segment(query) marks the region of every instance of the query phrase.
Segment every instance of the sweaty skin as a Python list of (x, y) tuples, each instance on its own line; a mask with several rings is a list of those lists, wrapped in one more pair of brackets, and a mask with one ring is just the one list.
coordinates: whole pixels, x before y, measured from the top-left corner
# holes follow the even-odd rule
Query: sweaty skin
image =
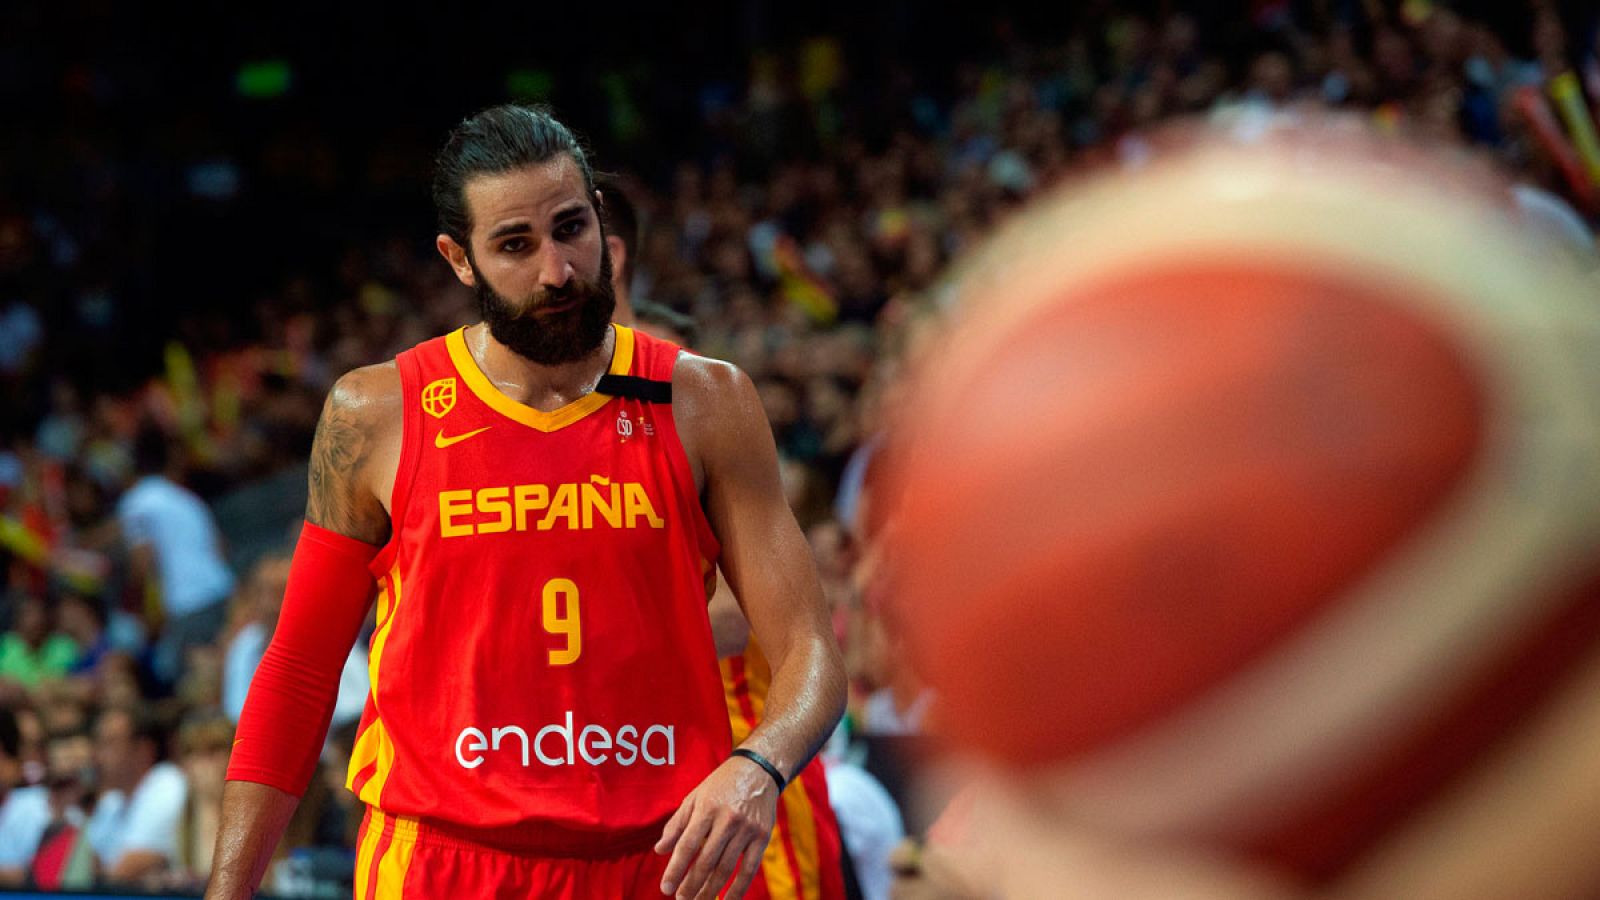
[[(774, 440), (750, 377), (728, 363), (682, 354), (673, 373), (673, 413), (708, 520), (723, 549), (721, 567), (773, 670), (765, 720), (742, 745), (764, 756), (790, 778), (809, 760), (842, 715), (845, 698), (844, 670), (810, 552), (782, 493)], [(526, 297), (575, 277), (598, 278), (601, 232), (593, 210), (600, 197), (586, 194), (580, 169), (563, 154), (546, 163), (468, 181), (465, 192), (474, 222), (471, 244), (477, 269), (503, 297)], [(307, 520), (325, 528), (377, 546), (387, 542), (391, 527), (389, 500), (401, 450), (402, 394), (398, 371), (393, 361), (352, 371), (337, 381), (324, 408), (311, 451)], [(684, 897), (713, 896), (737, 874), (730, 896), (740, 896), (755, 875), (776, 817), (777, 791), (768, 774), (751, 761), (732, 756), (690, 793), (666, 825), (656, 852), (670, 855), (662, 891)], [(248, 897), (258, 884), (298, 799), (272, 787), (230, 780), (224, 790), (223, 815), (208, 898)], [(465, 344), (489, 379), (509, 397), (540, 410), (552, 411), (592, 391), (611, 360), (614, 331), (588, 357), (551, 367), (534, 363), (499, 344), (482, 324), (467, 328)], [(472, 286), (477, 278), (462, 246), (440, 234), (439, 249), (463, 283)], [(583, 207), (583, 227), (573, 228), (575, 205)]]

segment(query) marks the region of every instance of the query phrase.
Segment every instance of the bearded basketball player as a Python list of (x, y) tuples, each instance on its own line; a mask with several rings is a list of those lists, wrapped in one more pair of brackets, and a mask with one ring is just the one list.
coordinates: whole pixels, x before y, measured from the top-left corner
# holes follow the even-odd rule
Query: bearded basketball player
[[(781, 492), (774, 444), (752, 381), (737, 370), (611, 323), (614, 301), (597, 191), (585, 153), (568, 129), (543, 110), (502, 105), (461, 122), (439, 156), (434, 186), (441, 256), (480, 299), (483, 321), (341, 378), (328, 398), (312, 449), (309, 504), (277, 633), (252, 685), (231, 762), (209, 898), (249, 897), (316, 765), (344, 655), (377, 593), (370, 693), (347, 783), (367, 806), (355, 871), (356, 897), (534, 897), (741, 896), (756, 874), (788, 780), (802, 769), (843, 713), (843, 670), (808, 549)], [(764, 719), (732, 749), (706, 604), (719, 565), (772, 664)]]

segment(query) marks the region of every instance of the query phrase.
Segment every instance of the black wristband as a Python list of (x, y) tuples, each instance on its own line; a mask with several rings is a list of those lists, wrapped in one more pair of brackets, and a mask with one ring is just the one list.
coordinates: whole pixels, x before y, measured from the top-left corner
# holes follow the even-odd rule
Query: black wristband
[(755, 763), (767, 772), (775, 782), (779, 793), (783, 791), (786, 786), (786, 780), (774, 764), (755, 751), (743, 748), (734, 748), (731, 755), (745, 758)]

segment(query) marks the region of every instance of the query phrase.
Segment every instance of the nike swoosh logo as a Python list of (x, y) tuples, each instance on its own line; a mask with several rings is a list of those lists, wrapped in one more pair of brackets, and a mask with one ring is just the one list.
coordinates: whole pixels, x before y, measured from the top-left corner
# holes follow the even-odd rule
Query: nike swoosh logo
[(492, 428), (494, 426), (486, 426), (482, 428), (455, 436), (449, 437), (445, 436), (442, 429), (436, 434), (435, 445), (437, 449), (443, 449), (460, 442), (466, 440)]

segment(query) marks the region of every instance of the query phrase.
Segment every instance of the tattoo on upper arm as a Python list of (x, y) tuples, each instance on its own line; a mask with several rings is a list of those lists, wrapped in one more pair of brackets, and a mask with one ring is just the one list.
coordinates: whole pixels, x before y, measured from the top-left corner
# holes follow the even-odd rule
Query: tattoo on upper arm
[(325, 405), (314, 436), (309, 468), (309, 490), (306, 519), (319, 526), (370, 543), (381, 543), (387, 538), (388, 522), (382, 507), (360, 484), (361, 469), (371, 452), (374, 442), (367, 428), (347, 402), (341, 402), (339, 385), (335, 385)]

